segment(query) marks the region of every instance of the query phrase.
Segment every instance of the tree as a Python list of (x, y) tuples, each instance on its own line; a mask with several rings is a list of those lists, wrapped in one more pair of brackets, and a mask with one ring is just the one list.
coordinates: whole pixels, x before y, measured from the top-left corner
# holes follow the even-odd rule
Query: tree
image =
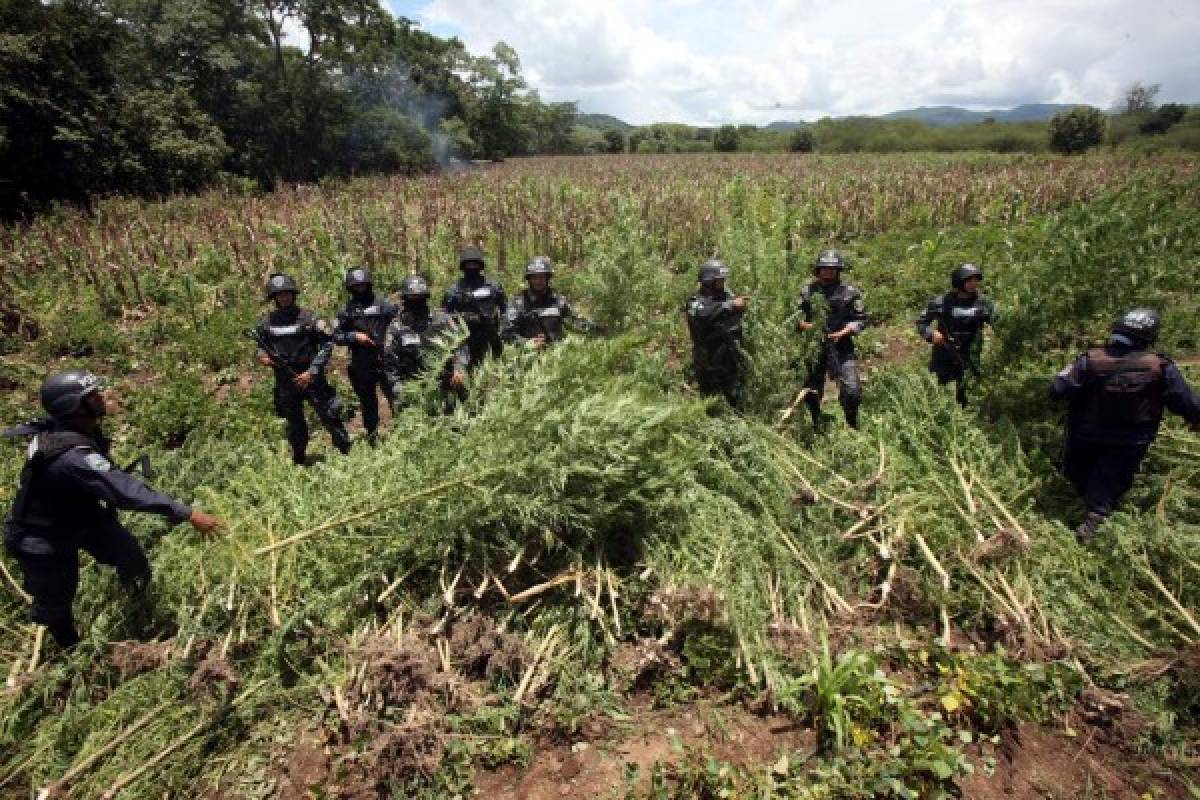
[(738, 148), (739, 138), (739, 132), (737, 127), (733, 125), (723, 125), (714, 133), (713, 144), (714, 149), (718, 152), (736, 152)]
[(1069, 155), (1083, 152), (1103, 141), (1106, 128), (1106, 118), (1096, 107), (1080, 106), (1069, 111), (1057, 113), (1050, 121), (1049, 126), (1050, 148), (1056, 152)]
[(791, 152), (804, 153), (810, 153), (814, 151), (815, 147), (815, 138), (813, 133), (808, 127), (802, 127), (793, 131), (788, 140), (788, 147)]
[(1120, 112), (1125, 113), (1139, 113), (1150, 112), (1155, 109), (1155, 100), (1161, 88), (1159, 84), (1154, 84), (1147, 86), (1139, 82), (1135, 82), (1124, 90), (1120, 103)]
[(621, 132), (614, 129), (604, 131), (603, 136), (605, 144), (605, 152), (612, 154), (616, 154), (623, 153), (625, 149), (625, 139)]
[(1139, 127), (1140, 132), (1144, 134), (1160, 134), (1164, 133), (1173, 126), (1183, 120), (1187, 113), (1189, 107), (1176, 103), (1168, 103), (1161, 106), (1152, 113), (1149, 118), (1142, 122)]

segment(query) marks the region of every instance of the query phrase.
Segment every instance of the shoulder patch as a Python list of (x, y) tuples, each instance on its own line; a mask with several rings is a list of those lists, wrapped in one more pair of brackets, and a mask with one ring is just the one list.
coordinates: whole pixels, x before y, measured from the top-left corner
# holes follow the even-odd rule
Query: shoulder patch
[(112, 466), (111, 462), (101, 454), (95, 452), (91, 452), (84, 457), (84, 461), (90, 469), (100, 472), (106, 472), (111, 470)]

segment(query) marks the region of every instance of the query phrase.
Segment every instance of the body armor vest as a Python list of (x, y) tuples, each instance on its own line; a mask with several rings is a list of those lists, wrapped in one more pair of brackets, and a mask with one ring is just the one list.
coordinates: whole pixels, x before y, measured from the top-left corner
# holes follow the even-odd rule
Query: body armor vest
[(1163, 374), (1163, 360), (1159, 355), (1142, 351), (1133, 351), (1121, 356), (1110, 355), (1105, 349), (1096, 348), (1088, 351), (1086, 389), (1082, 403), (1082, 421), (1091, 424), (1124, 427), (1152, 424), (1159, 421), (1163, 412), (1162, 390)]

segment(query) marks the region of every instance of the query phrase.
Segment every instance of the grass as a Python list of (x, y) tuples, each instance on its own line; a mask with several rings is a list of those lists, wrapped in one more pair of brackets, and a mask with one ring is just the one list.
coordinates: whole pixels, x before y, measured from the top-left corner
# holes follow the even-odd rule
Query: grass
[[(1078, 548), (1068, 531), (1082, 510), (1051, 466), (1061, 421), (1045, 395), (1046, 380), (1127, 305), (1151, 302), (1167, 312), (1163, 347), (1182, 356), (1196, 352), (1200, 186), (1191, 161), (942, 157), (847, 159), (762, 156), (528, 160), (462, 176), (400, 181), (374, 179), (242, 199), (205, 195), (152, 205), (113, 199), (90, 218), (65, 211), (6, 232), (8, 301), (41, 324), (37, 340), (9, 334), (0, 377), (16, 386), (2, 401), (7, 419), (23, 419), (47, 364), (81, 363), (116, 377), (124, 412), (115, 417), (119, 455), (152, 452), (164, 488), (225, 517), (228, 535), (209, 541), (145, 518), (128, 518), (153, 559), (160, 631), (171, 638), (170, 653), (132, 676), (117, 669), (111, 644), (133, 630), (110, 572), (86, 568), (76, 610), (89, 635), (68, 659), (48, 647), (30, 673), (32, 633), (12, 592), (0, 603), (0, 663), (13, 666), (14, 686), (0, 707), (0, 796), (24, 796), (70, 771), (77, 796), (188, 794), (275, 795), (285, 760), (307, 734), (336, 756), (341, 781), (414, 796), (466, 791), (473, 765), (526, 761), (537, 727), (577, 728), (588, 714), (623, 702), (612, 665), (636, 650), (645, 654), (638, 672), (667, 703), (693, 689), (767, 698), (821, 733), (821, 755), (767, 775), (705, 764), (655, 775), (652, 796), (698, 796), (736, 788), (770, 797), (944, 794), (983, 757), (973, 739), (1067, 708), (1085, 685), (1129, 692), (1149, 724), (1140, 744), (1181, 766), (1196, 732), (1194, 560), (1200, 535), (1195, 436), (1169, 422), (1132, 493), (1092, 549)], [(557, 282), (608, 335), (575, 338), (539, 356), (513, 352), (473, 374), (471, 400), (451, 417), (427, 416), (421, 403), (397, 415), (379, 449), (361, 447), (300, 472), (289, 465), (263, 378), (246, 381), (251, 354), (236, 332), (261, 312), (253, 297), (265, 272), (283, 266), (299, 274), (306, 303), (332, 313), (344, 263), (369, 263), (389, 286), (416, 265), (445, 287), (453, 250), (465, 237), (483, 241), (511, 290), (519, 263), (540, 250), (562, 261)], [(846, 250), (876, 324), (860, 342), (870, 358), (862, 429), (810, 433), (803, 413), (780, 419), (799, 387), (796, 359), (804, 345), (788, 321), (811, 259), (826, 242)], [(881, 361), (885, 346), (916, 341), (910, 322), (960, 259), (982, 264), (1002, 315), (985, 353), (976, 409), (963, 413), (914, 358)], [(687, 339), (678, 309), (691, 288), (695, 261), (716, 252), (733, 267), (732, 286), (754, 298), (747, 325), (753, 402), (743, 418), (686, 386)], [(496, 627), (517, 667), (488, 671), (461, 633), (481, 617)], [(21, 462), (14, 447), (0, 466), (10, 487)]]

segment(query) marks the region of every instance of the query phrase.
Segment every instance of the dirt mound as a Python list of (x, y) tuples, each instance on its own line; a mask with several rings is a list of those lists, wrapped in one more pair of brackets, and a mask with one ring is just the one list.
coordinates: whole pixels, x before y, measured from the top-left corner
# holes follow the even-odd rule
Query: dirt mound
[(142, 642), (134, 640), (112, 642), (110, 653), (110, 661), (117, 671), (121, 681), (126, 681), (135, 676), (161, 668), (169, 661), (174, 641), (152, 642)]
[(500, 630), (490, 618), (477, 614), (472, 614), (455, 623), (449, 639), (450, 655), (468, 677), (492, 679), (501, 676), (509, 680), (516, 680), (531, 660), (531, 654), (525, 643), (520, 637)]
[(611, 682), (622, 691), (630, 691), (645, 688), (659, 679), (680, 670), (683, 665), (678, 655), (669, 649), (661, 641), (650, 638), (642, 638), (633, 643), (620, 645), (608, 661), (608, 676)]
[(226, 698), (232, 696), (240, 686), (240, 681), (231, 664), (214, 648), (200, 661), (189, 680), (188, 689), (194, 694), (204, 696), (212, 696), (222, 692)]

